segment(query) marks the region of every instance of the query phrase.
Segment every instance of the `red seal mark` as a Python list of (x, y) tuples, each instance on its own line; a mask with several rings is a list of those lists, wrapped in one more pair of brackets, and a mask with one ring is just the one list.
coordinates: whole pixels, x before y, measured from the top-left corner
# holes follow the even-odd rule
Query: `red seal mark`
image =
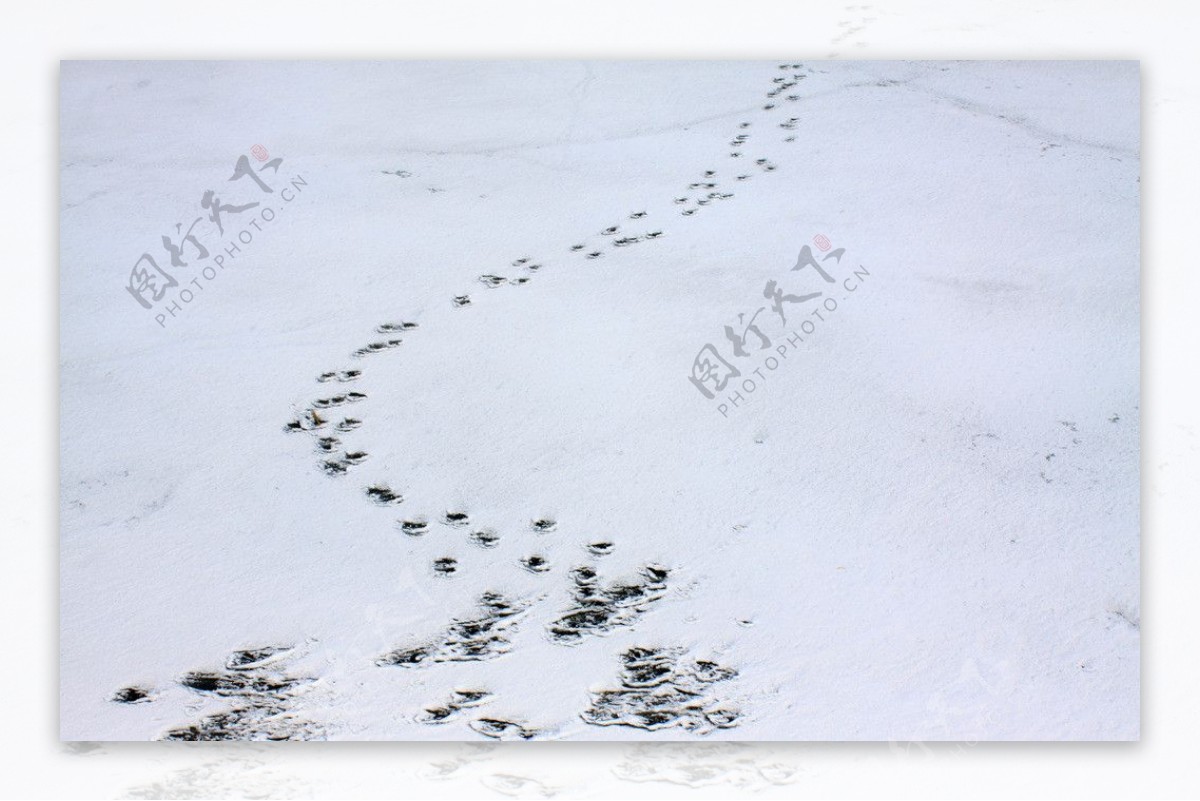
[(813, 239), (813, 241), (820, 251), (825, 252), (829, 251), (831, 247), (831, 242), (824, 234), (818, 234)]
[(269, 156), (267, 149), (260, 144), (256, 144), (251, 149), (251, 153), (258, 161), (263, 162), (267, 160)]

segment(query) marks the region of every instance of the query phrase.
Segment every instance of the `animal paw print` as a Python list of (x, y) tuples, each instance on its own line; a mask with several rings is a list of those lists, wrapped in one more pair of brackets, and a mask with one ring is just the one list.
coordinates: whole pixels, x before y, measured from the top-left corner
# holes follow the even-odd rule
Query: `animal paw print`
[(537, 735), (536, 731), (516, 722), (493, 718), (481, 718), (468, 725), (475, 731), (490, 738), (500, 740), (531, 740)]
[(365, 489), (365, 495), (375, 503), (382, 506), (397, 505), (403, 502), (403, 497), (399, 494), (390, 489), (387, 485), (378, 484), (370, 486)]
[(312, 404), (314, 408), (325, 409), (343, 405), (348, 402), (347, 396), (341, 395), (316, 400)]
[(464, 710), (473, 709), (491, 702), (495, 700), (494, 695), (487, 690), (477, 689), (454, 689), (446, 702), (442, 704), (425, 708), (418, 718), (418, 722), (434, 725), (447, 723), (459, 717)]
[(494, 531), (490, 529), (481, 529), (471, 533), (468, 538), (472, 543), (482, 548), (489, 549), (496, 547), (500, 541), (499, 535)]
[(433, 571), (435, 575), (443, 577), (453, 576), (458, 570), (458, 560), (452, 557), (442, 557), (433, 561)]
[(531, 573), (544, 573), (550, 571), (550, 565), (546, 557), (538, 554), (534, 554), (523, 558), (519, 561), (522, 567), (527, 571)]
[(332, 371), (323, 373), (317, 377), (317, 381), (321, 383), (326, 383), (330, 381), (348, 382), (357, 380), (361, 375), (361, 370), (345, 370), (341, 371)]
[(407, 322), (389, 323), (385, 323), (376, 327), (376, 332), (383, 334), (414, 330), (420, 327), (416, 322)]
[(115, 703), (128, 704), (148, 703), (152, 700), (152, 690), (144, 687), (136, 686), (130, 686), (117, 690), (109, 699)]
[(423, 536), (428, 530), (428, 522), (423, 518), (415, 518), (400, 521), (399, 525), (402, 532), (407, 535), (413, 537)]
[(400, 339), (392, 339), (382, 341), (373, 342), (354, 351), (351, 355), (355, 358), (361, 358), (399, 347), (404, 342)]
[(345, 475), (348, 471), (348, 464), (340, 460), (323, 460), (320, 464), (322, 470), (326, 475), (333, 476), (338, 476)]

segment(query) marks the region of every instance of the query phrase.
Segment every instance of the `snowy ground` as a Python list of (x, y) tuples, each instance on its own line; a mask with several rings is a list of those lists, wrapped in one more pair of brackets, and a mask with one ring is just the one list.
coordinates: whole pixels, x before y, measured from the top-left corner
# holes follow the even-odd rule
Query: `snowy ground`
[[(1125, 62), (485, 63), (78, 63), (61, 68), (61, 729), (64, 739), (245, 738), (414, 739), (1137, 739), (1139, 732), (1139, 136), (1137, 64)], [(143, 252), (178, 283), (145, 309), (126, 288)], [(697, 353), (712, 344), (718, 376), (695, 385)], [(221, 234), (201, 202), (206, 190), (242, 212), (224, 209)], [(194, 236), (174, 266), (161, 238), (178, 246), (195, 218)], [(724, 329), (740, 334), (760, 308), (740, 357)], [(769, 282), (791, 299), (772, 307)]]

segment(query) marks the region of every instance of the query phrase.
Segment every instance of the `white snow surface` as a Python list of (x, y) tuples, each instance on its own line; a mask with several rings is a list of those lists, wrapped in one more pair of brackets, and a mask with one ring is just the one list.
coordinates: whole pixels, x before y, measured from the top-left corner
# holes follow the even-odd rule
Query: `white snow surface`
[[(220, 671), (233, 651), (288, 647), (269, 675), (305, 680), (248, 735), (361, 740), (483, 740), (484, 718), (536, 739), (957, 740), (1131, 740), (1139, 737), (1139, 71), (1133, 62), (769, 62), (63, 63), (61, 84), (61, 737), (72, 740), (154, 740), (248, 701), (182, 686), (191, 671)], [(737, 672), (704, 686), (706, 709), (736, 712), (728, 729), (589, 724), (593, 694), (620, 686), (622, 654), (633, 647), (666, 649)], [(604, 587), (662, 565), (667, 587), (629, 623), (562, 645), (547, 628), (572, 607), (571, 569), (592, 565)], [(528, 605), (494, 659), (379, 666), (382, 655), (436, 641), (455, 621), (476, 618), (485, 591)], [(158, 241), (200, 216), (208, 188), (226, 203), (260, 201), (278, 211), (259, 231), (229, 213), (223, 238), (203, 219), (210, 258), (174, 268)], [(161, 326), (123, 287), (143, 251), (176, 276), (195, 296)], [(744, 373), (710, 401), (688, 381), (697, 352), (709, 342)], [(757, 319), (772, 348), (735, 358), (723, 328), (767, 305)], [(321, 434), (283, 432), (317, 400), (355, 390), (367, 398), (319, 413), (330, 421)], [(326, 434), (368, 457), (342, 475), (325, 476), (315, 442)], [(256, 143), (283, 162), (259, 174), (274, 194), (228, 176)], [(845, 253), (822, 263), (836, 282), (791, 267), (819, 234)], [(458, 689), (492, 694), (437, 725), (421, 719)], [(786, 329), (762, 293), (767, 281), (823, 299), (788, 306)], [(245, 229), (254, 237), (208, 282), (200, 272)], [(373, 503), (364, 490), (382, 484), (404, 496), (398, 506)], [(396, 337), (404, 344), (356, 359), (355, 349)], [(318, 383), (320, 373), (361, 369), (357, 381)], [(124, 687), (146, 689), (148, 702), (113, 702)], [(402, 533), (400, 520), (428, 520), (423, 537)], [(486, 527), (501, 538), (481, 549), (468, 535)], [(654, 231), (663, 236), (616, 248), (613, 240)], [(382, 336), (375, 326), (403, 321), (420, 327)], [(340, 435), (327, 428), (348, 415), (363, 425)], [(519, 561), (536, 553), (551, 569), (533, 574)], [(783, 344), (777, 370), (751, 371)], [(447, 511), (470, 515), (465, 528), (440, 523)], [(458, 560), (451, 577), (433, 571), (443, 556)], [(478, 277), (530, 278), (490, 289)], [(585, 545), (611, 541), (612, 553), (595, 557)], [(837, 311), (812, 316), (827, 296)], [(299, 178), (293, 202), (278, 194)]]

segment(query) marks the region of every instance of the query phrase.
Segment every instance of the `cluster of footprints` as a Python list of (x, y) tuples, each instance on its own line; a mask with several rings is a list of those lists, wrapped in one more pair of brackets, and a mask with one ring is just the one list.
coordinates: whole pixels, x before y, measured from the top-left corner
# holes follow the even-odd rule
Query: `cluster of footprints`
[[(619, 686), (592, 693), (590, 706), (581, 713), (581, 720), (596, 726), (624, 725), (651, 731), (676, 726), (700, 735), (737, 725), (741, 713), (713, 698), (713, 687), (737, 675), (733, 670), (705, 660), (690, 660), (678, 648), (636, 647), (621, 652)], [(233, 652), (222, 672), (194, 672), (179, 681), (190, 692), (226, 700), (227, 709), (163, 734), (164, 739), (204, 740), (319, 739), (326, 732), (294, 714), (292, 702), (315, 679), (290, 675), (284, 668), (291, 648), (274, 646)], [(672, 200), (680, 218), (693, 218), (710, 206), (734, 198), (733, 188), (778, 168), (753, 142), (773, 136), (791, 144), (800, 118), (785, 113), (801, 97), (792, 91), (807, 75), (802, 64), (780, 64), (757, 120), (741, 120), (730, 137), (722, 166), (716, 164), (698, 172)], [(320, 373), (315, 381), (328, 391), (310, 401), (284, 428), (288, 432), (307, 432), (313, 439), (319, 469), (333, 477), (344, 476), (367, 459), (369, 453), (344, 441), (364, 424), (352, 407), (368, 397), (356, 388), (368, 360), (402, 346), (405, 336), (419, 327), (415, 322), (387, 322), (377, 326), (374, 338), (351, 353), (354, 366)], [(544, 632), (552, 642), (565, 646), (633, 624), (668, 592), (669, 568), (647, 563), (636, 577), (604, 580), (595, 564), (578, 564), (567, 571), (572, 603), (556, 613)], [(479, 595), (476, 610), (455, 618), (433, 638), (400, 646), (375, 660), (380, 668), (424, 668), (440, 662), (475, 662), (497, 658), (509, 652), (513, 633), (542, 598), (509, 599), (493, 591)], [(479, 710), (495, 698), (487, 689), (459, 688), (416, 715), (418, 721), (435, 725), (466, 717), (473, 731), (494, 739), (533, 739), (538, 732), (523, 723), (485, 716)], [(576, 258), (592, 261), (614, 251), (662, 239), (666, 229), (643, 208), (563, 249)], [(446, 511), (437, 522), (464, 531), (470, 543), (487, 550), (499, 546), (501, 536), (491, 528), (475, 526), (464, 511)], [(516, 276), (488, 273), (477, 279), (487, 288), (525, 285), (546, 263), (524, 255), (509, 263)], [(404, 497), (385, 483), (364, 486), (364, 496), (372, 503), (389, 508), (403, 503)], [(139, 704), (155, 700), (155, 690), (134, 686), (119, 689), (110, 699), (117, 704)], [(533, 574), (551, 574), (554, 567), (543, 553), (524, 553), (514, 565)], [(415, 516), (397, 520), (397, 529), (408, 537), (420, 538), (431, 530), (427, 517)], [(433, 556), (429, 570), (437, 578), (452, 578), (460, 572), (457, 560), (449, 555)], [(583, 544), (592, 561), (613, 551), (613, 542), (602, 540)], [(531, 522), (532, 532), (545, 535), (557, 527), (553, 520), (538, 518)], [(454, 308), (470, 307), (472, 297), (467, 292), (451, 297)]]
[[(303, 740), (321, 739), (326, 735), (321, 727), (307, 720), (294, 710), (295, 701), (315, 684), (313, 678), (293, 675), (286, 666), (295, 651), (292, 647), (274, 646), (234, 651), (226, 660), (222, 671), (192, 671), (179, 679), (178, 686), (203, 698), (222, 701), (222, 710), (205, 715), (193, 723), (169, 730), (159, 738), (165, 740), (202, 741), (246, 740), (260, 741)], [(111, 698), (113, 702), (123, 704), (151, 703), (161, 694), (159, 690), (141, 686), (128, 686), (117, 691)]]
[(581, 716), (587, 722), (599, 726), (624, 725), (650, 730), (679, 726), (688, 731), (703, 734), (736, 726), (741, 713), (713, 696), (713, 685), (736, 677), (735, 671), (711, 661), (687, 659), (681, 649), (634, 647), (621, 654), (622, 669), (618, 687), (592, 693), (592, 704)]

